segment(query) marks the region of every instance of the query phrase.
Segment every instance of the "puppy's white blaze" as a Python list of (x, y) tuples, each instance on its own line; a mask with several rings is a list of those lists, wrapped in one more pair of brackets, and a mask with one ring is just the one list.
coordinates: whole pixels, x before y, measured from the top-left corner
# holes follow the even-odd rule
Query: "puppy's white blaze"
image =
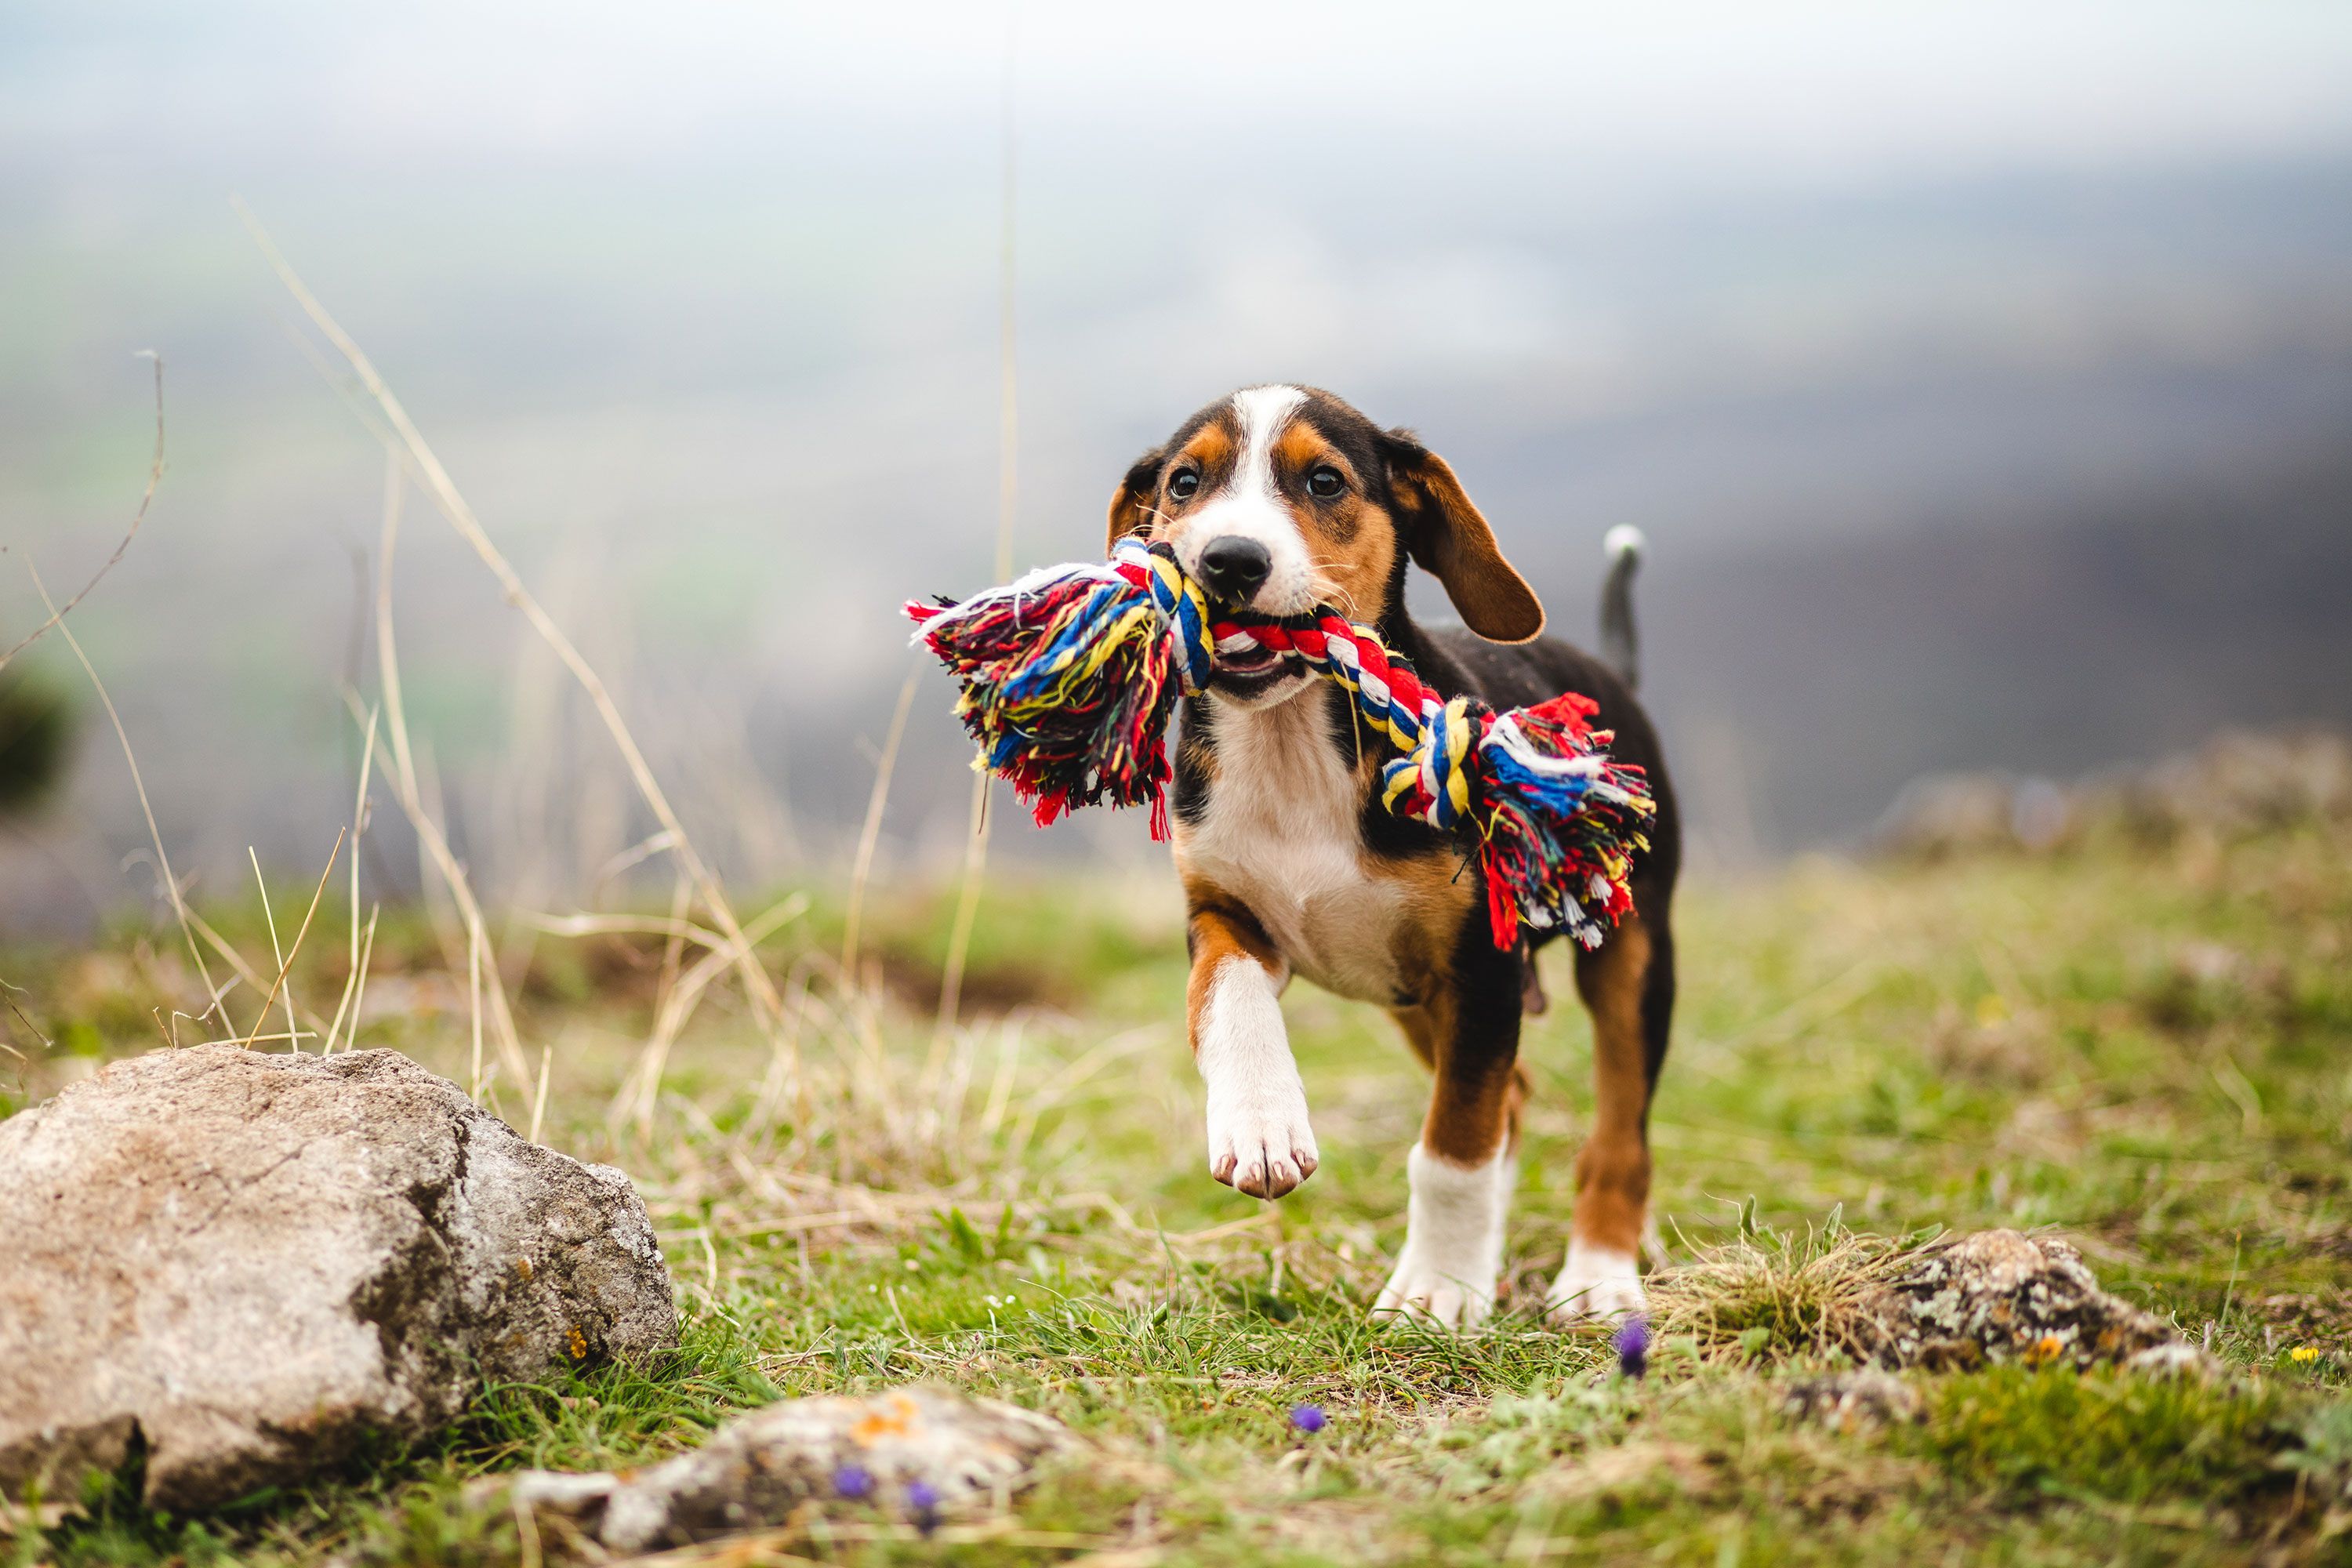
[(1207, 1142), (1212, 1173), (1242, 1187), (1253, 1169), (1264, 1169), (1261, 1191), (1287, 1192), (1312, 1173), (1318, 1159), (1304, 1094), (1277, 1002), (1280, 978), (1252, 957), (1235, 954), (1222, 961), (1211, 980), (1201, 1024), (1196, 1057), (1206, 1086)]
[(1239, 455), (1226, 485), (1187, 519), (1177, 550), (1185, 570), (1198, 574), (1201, 553), (1212, 539), (1241, 535), (1265, 545), (1272, 561), (1268, 577), (1254, 597), (1254, 606), (1276, 615), (1302, 611), (1313, 604), (1313, 563), (1307, 545), (1274, 481), (1274, 447), (1284, 427), (1307, 398), (1303, 390), (1289, 386), (1265, 386), (1236, 392), (1232, 402), (1240, 430)]
[(1275, 440), (1296, 409), (1305, 403), (1305, 393), (1296, 387), (1278, 385), (1250, 388), (1236, 393), (1232, 400), (1241, 429), (1241, 453), (1226, 491), (1238, 496), (1262, 496), (1269, 501), (1276, 500), (1273, 482), (1272, 458)]
[(1487, 1163), (1465, 1168), (1416, 1144), (1407, 1158), (1411, 1194), (1407, 1238), (1396, 1268), (1375, 1306), (1376, 1314), (1410, 1313), (1430, 1317), (1443, 1326), (1474, 1326), (1490, 1316), (1502, 1260), (1506, 1217), (1517, 1168), (1508, 1150), (1503, 1148)]

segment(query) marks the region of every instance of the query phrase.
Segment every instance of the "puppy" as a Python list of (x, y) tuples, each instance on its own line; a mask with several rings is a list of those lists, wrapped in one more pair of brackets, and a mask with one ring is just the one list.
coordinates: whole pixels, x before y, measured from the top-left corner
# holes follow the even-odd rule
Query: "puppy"
[[(1387, 1009), (1435, 1081), (1420, 1138), (1407, 1160), (1411, 1189), (1406, 1244), (1374, 1310), (1467, 1327), (1492, 1312), (1527, 1078), (1517, 1058), (1523, 1007), (1541, 1008), (1530, 950), (1493, 947), (1477, 861), (1444, 833), (1387, 813), (1377, 796), (1381, 752), (1363, 741), (1341, 688), (1238, 637), (1220, 647), (1207, 690), (1184, 701), (1174, 758), (1173, 855), (1188, 903), (1190, 1037), (1206, 1085), (1208, 1158), (1213, 1178), (1259, 1198), (1280, 1198), (1314, 1173), (1319, 1157), (1277, 999), (1292, 975)], [(1679, 856), (1677, 815), (1655, 732), (1631, 691), (1630, 582), (1639, 535), (1619, 530), (1603, 616), (1627, 675), (1541, 632), (1545, 613), (1446, 463), (1403, 430), (1382, 430), (1341, 399), (1316, 388), (1266, 384), (1208, 405), (1134, 463), (1112, 497), (1108, 536), (1163, 539), (1215, 602), (1278, 616), (1326, 603), (1370, 626), (1436, 689), (1509, 709), (1574, 689), (1596, 700), (1617, 756), (1646, 768), (1658, 809), (1632, 881), (1635, 909), (1596, 951), (1575, 951), (1576, 985), (1593, 1023), (1596, 1089), (1592, 1131), (1579, 1158), (1571, 1243), (1548, 1301), (1557, 1318), (1622, 1313), (1643, 1305), (1636, 1262), (1650, 1186), (1647, 1106), (1666, 1050), (1675, 985), (1669, 910)], [(1407, 616), (1403, 587), (1409, 561), (1442, 582), (1465, 626), (1424, 627)]]

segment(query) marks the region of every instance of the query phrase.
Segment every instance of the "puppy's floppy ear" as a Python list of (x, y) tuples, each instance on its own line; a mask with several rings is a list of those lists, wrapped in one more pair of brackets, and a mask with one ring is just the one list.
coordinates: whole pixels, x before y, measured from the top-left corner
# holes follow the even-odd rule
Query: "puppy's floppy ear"
[(1151, 519), (1150, 514), (1166, 458), (1165, 446), (1156, 446), (1143, 453), (1129, 468), (1111, 499), (1108, 513), (1107, 554), (1129, 534), (1147, 531)]
[(1533, 591), (1501, 553), (1489, 525), (1467, 496), (1448, 463), (1421, 445), (1409, 430), (1389, 431), (1382, 444), (1402, 539), (1412, 559), (1439, 579), (1470, 630), (1489, 640), (1505, 643), (1527, 642), (1543, 630), (1544, 610)]

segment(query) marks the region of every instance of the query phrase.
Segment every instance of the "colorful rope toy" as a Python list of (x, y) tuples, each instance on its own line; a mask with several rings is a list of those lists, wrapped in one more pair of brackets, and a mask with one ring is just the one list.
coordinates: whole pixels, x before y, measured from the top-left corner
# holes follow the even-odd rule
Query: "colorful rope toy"
[(1168, 836), (1166, 729), (1178, 698), (1207, 685), (1218, 644), (1239, 635), (1299, 660), (1348, 690), (1359, 715), (1394, 753), (1383, 767), (1381, 797), (1388, 811), (1454, 834), (1481, 858), (1495, 946), (1512, 947), (1521, 927), (1566, 930), (1589, 949), (1633, 906), (1627, 879), (1654, 806), (1642, 769), (1609, 756), (1610, 731), (1591, 729), (1597, 704), (1577, 692), (1500, 713), (1472, 698), (1442, 699), (1371, 630), (1325, 606), (1288, 618), (1216, 613), (1166, 544), (1122, 541), (1109, 563), (1053, 566), (961, 602), (907, 605), (919, 640), (944, 662), (964, 689), (956, 710), (980, 746), (976, 763), (1010, 781), (1043, 826), (1081, 805), (1150, 805), (1153, 837)]

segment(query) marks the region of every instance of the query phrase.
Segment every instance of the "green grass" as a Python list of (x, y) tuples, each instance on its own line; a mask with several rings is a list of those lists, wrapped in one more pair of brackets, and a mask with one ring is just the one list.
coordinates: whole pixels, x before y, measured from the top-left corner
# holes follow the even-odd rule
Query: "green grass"
[[(2240, 844), (1896, 869), (1808, 862), (1758, 883), (1693, 889), (1678, 910), (1685, 998), (1655, 1119), (1665, 1337), (1643, 1382), (1623, 1380), (1600, 1331), (1556, 1332), (1518, 1310), (1467, 1338), (1370, 1324), (1364, 1311), (1398, 1243), (1422, 1079), (1383, 1018), (1297, 985), (1285, 1000), (1327, 1163), (1294, 1198), (1268, 1208), (1208, 1181), (1181, 1017), (1184, 963), (1172, 889), (1004, 883), (983, 908), (971, 994), (1014, 1011), (940, 1041), (908, 1001), (935, 983), (947, 918), (938, 899), (877, 898), (876, 989), (842, 994), (823, 977), (839, 939), (839, 899), (827, 896), (768, 949), (775, 972), (811, 977), (793, 1063), (719, 998), (671, 1055), (661, 1109), (643, 1131), (604, 1115), (643, 1041), (660, 942), (541, 943), (522, 1008), (528, 1042), (557, 1047), (551, 1142), (632, 1170), (662, 1232), (689, 1322), (683, 1349), (653, 1369), (598, 1369), (486, 1394), (464, 1426), (425, 1448), (204, 1521), (151, 1518), (118, 1487), (82, 1520), (0, 1543), (5, 1563), (516, 1563), (524, 1550), (509, 1515), (467, 1503), (467, 1482), (507, 1468), (635, 1464), (691, 1445), (730, 1413), (772, 1397), (930, 1379), (1046, 1410), (1090, 1439), (1000, 1519), (924, 1538), (883, 1514), (838, 1505), (735, 1560), (1017, 1563), (1589, 1562), (2352, 1562), (2352, 842), (2317, 831)], [(2063, 1227), (2109, 1286), (2173, 1317), (2231, 1366), (2218, 1384), (2011, 1367), (1921, 1379), (1921, 1420), (1846, 1433), (1798, 1424), (1780, 1410), (1786, 1385), (1839, 1363), (1826, 1324), (1857, 1269), (1908, 1235), (2000, 1225)], [(167, 943), (126, 933), (103, 954), (20, 954), (0, 968), (56, 1052), (9, 1020), (24, 1066), (0, 1056), (9, 1109), (156, 1037), (150, 1008), (174, 972)], [(1535, 1079), (1512, 1236), (1507, 1306), (1536, 1301), (1565, 1244), (1569, 1167), (1591, 1096), (1583, 1021), (1564, 1004), (1529, 1026)], [(364, 1036), (463, 1076), (465, 1017), (418, 1011), (373, 1021)], [(432, 967), (427, 930), (416, 921), (378, 933), (378, 973)], [(301, 989), (331, 1010), (341, 962), (322, 948)], [(257, 910), (217, 911), (231, 939), (267, 951)], [(1313, 1437), (1286, 1422), (1303, 1402), (1332, 1416)]]

